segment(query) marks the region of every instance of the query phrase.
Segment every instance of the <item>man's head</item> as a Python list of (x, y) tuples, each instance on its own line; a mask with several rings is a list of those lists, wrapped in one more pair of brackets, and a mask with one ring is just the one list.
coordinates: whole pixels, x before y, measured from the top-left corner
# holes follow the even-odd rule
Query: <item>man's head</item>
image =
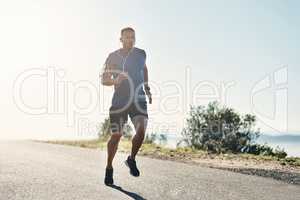
[(135, 33), (134, 29), (130, 27), (126, 27), (121, 30), (121, 36), (120, 40), (124, 48), (132, 48), (134, 46), (135, 42)]

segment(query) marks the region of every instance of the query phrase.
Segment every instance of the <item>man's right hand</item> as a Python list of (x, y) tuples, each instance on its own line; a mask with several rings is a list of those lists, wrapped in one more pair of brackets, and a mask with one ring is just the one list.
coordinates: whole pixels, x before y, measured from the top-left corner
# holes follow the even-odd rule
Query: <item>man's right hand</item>
[(114, 85), (117, 87), (119, 87), (122, 81), (128, 78), (128, 74), (125, 72), (121, 72), (123, 73), (120, 73), (114, 81)]

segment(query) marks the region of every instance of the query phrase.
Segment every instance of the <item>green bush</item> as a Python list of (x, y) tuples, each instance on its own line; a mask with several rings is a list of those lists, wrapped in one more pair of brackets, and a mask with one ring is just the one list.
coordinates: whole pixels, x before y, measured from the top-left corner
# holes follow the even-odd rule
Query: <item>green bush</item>
[(284, 150), (285, 149), (281, 149), (278, 147), (274, 149), (266, 144), (262, 145), (258, 144), (251, 144), (245, 148), (243, 152), (256, 155), (271, 156), (276, 157), (280, 159), (284, 158), (288, 155), (287, 154)]
[(189, 116), (186, 121), (186, 126), (182, 132), (183, 138), (182, 142), (193, 148), (206, 150), (213, 153), (245, 153), (268, 156), (273, 156), (281, 159), (287, 156), (286, 152), (278, 147), (275, 150), (266, 144), (262, 145), (254, 143), (259, 136), (259, 130), (254, 130), (255, 123), (256, 121), (255, 116), (248, 114), (242, 116), (231, 108), (221, 107), (216, 101), (208, 104), (207, 108), (203, 106), (191, 106)]
[(226, 152), (230, 152), (235, 153), (242, 152), (244, 148), (251, 144), (259, 135), (259, 131), (254, 131), (255, 116), (248, 114), (241, 116), (231, 108), (223, 107), (219, 106), (218, 102), (213, 102), (208, 104), (207, 108), (203, 106), (191, 106), (189, 116), (186, 121), (186, 126), (182, 132), (183, 138), (183, 142), (192, 147), (198, 149), (202, 149), (210, 151), (216, 153)]
[(109, 118), (105, 118), (104, 121), (103, 123), (102, 121), (100, 128), (98, 132), (98, 138), (101, 139), (106, 139), (110, 136), (111, 132), (110, 127), (111, 127)]
[[(111, 126), (109, 118), (105, 118), (104, 121), (103, 123), (102, 121), (100, 128), (98, 132), (98, 138), (100, 139), (104, 139), (104, 140), (108, 139), (108, 138), (111, 134)], [(124, 138), (128, 138), (127, 139), (132, 137), (133, 128), (127, 123), (126, 123), (123, 128), (124, 134), (123, 133)]]
[(157, 137), (157, 134), (155, 133), (151, 133), (150, 135), (148, 134), (145, 135), (144, 142), (146, 144), (153, 144), (155, 141)]
[(274, 151), (274, 156), (280, 158), (280, 159), (285, 158), (286, 158), (287, 154), (284, 150), (285, 149), (280, 149), (278, 146)]
[(265, 144), (264, 145), (256, 144), (251, 144), (249, 145), (243, 149), (243, 152), (251, 154), (258, 155), (273, 156), (273, 154), (274, 156), (273, 149)]

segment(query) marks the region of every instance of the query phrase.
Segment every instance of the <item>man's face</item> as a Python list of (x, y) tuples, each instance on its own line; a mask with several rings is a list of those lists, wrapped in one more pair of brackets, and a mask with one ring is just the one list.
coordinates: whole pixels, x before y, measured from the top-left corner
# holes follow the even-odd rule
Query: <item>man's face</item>
[(128, 48), (132, 48), (134, 46), (135, 42), (135, 32), (131, 31), (127, 31), (123, 32), (123, 33), (121, 37), (121, 41), (123, 45), (123, 47)]

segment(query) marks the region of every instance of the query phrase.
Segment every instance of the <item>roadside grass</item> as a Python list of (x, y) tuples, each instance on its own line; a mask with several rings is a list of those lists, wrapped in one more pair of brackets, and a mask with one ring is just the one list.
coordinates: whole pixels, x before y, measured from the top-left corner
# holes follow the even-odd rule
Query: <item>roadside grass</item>
[[(236, 154), (229, 153), (227, 154), (213, 154), (203, 150), (194, 149), (190, 147), (177, 147), (176, 149), (164, 147), (160, 145), (152, 143), (144, 143), (140, 149), (139, 155), (147, 156), (156, 158), (176, 160), (182, 160), (205, 159), (212, 159), (231, 160), (248, 161), (246, 160), (265, 162), (276, 162), (283, 166), (287, 166), (300, 167), (300, 157), (288, 157), (281, 159), (272, 156), (256, 155), (244, 153)], [(99, 138), (101, 139), (85, 140), (56, 140), (38, 141), (48, 143), (66, 145), (75, 146), (85, 148), (99, 148), (105, 151), (107, 144), (107, 138)], [(130, 138), (122, 138), (120, 142), (118, 147), (118, 151), (128, 153), (131, 151), (131, 142)]]

